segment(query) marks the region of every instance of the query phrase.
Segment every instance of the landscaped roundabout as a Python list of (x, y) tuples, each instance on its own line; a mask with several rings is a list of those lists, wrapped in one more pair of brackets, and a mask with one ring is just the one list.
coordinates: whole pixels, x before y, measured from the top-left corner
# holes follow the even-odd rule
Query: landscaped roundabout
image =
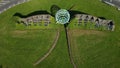
[(30, 1), (13, 7), (0, 14), (0, 68), (119, 68), (120, 66), (120, 34), (120, 18), (119, 20), (120, 11), (116, 10), (116, 8), (110, 6), (103, 3), (98, 0), (68, 0), (70, 1), (62, 0), (64, 1), (58, 0), (30, 0)]

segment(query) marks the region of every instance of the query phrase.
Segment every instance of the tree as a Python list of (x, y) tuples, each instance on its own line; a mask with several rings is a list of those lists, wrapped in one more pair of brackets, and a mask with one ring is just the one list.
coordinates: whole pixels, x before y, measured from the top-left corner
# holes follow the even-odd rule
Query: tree
[(1, 68), (3, 68), (1, 64), (0, 67)]
[(52, 15), (55, 17), (56, 12), (61, 9), (56, 5), (52, 5), (50, 10)]

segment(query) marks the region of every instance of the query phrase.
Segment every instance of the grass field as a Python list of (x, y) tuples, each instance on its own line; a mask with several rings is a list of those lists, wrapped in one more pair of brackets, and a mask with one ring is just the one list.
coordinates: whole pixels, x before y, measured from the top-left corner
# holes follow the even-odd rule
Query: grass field
[(120, 54), (119, 56), (120, 49), (119, 45), (120, 45), (119, 41), (120, 40), (114, 37), (110, 37), (110, 35), (108, 33), (100, 31), (88, 30), (83, 30), (73, 29), (75, 30), (71, 30), (70, 29), (69, 34), (71, 45), (72, 54), (74, 58), (75, 63), (77, 67), (86, 68), (119, 68), (119, 62), (120, 62), (119, 58)]
[[(56, 30), (14, 30), (16, 31), (11, 31), (9, 35), (7, 33), (7, 37), (6, 35), (1, 38), (0, 45), (1, 45), (0, 48), (1, 51), (0, 52), (1, 56), (0, 54), (0, 61), (1, 59), (0, 63), (2, 63), (3, 67), (16, 68), (16, 67), (19, 68), (19, 67), (24, 68), (31, 68), (34, 62), (38, 60), (38, 58), (42, 57), (48, 50), (52, 45), (53, 43), (54, 37), (55, 39)], [(51, 38), (48, 37), (51, 36)]]
[[(104, 31), (87, 30), (80, 30), (77, 28), (73, 27), (73, 24), (70, 24), (69, 27), (70, 38), (72, 54), (74, 58), (74, 61), (77, 67), (84, 68), (119, 68), (120, 61), (119, 57), (120, 57), (119, 51), (120, 53), (120, 42), (119, 44), (120, 38), (119, 40), (120, 34), (119, 36), (120, 30), (119, 24), (120, 20), (119, 19), (120, 11), (116, 11), (115, 8), (114, 8), (110, 6), (102, 4), (104, 3), (99, 3), (99, 2), (94, 0), (96, 2), (92, 3), (94, 2), (89, 2), (88, 7), (87, 5), (86, 7), (87, 3), (82, 4), (83, 3), (84, 2), (79, 3), (83, 5), (80, 7), (82, 7), (81, 11), (86, 12), (91, 15), (93, 15), (99, 17), (103, 17), (107, 19), (111, 19), (115, 21), (116, 30), (114, 32)], [(83, 7), (86, 8), (88, 9), (83, 9)], [(92, 9), (94, 8), (94, 10), (90, 10)], [(77, 10), (79, 8), (78, 6)], [(90, 0), (92, 1), (94, 1), (92, 0)], [(90, 8), (91, 7), (93, 8)], [(100, 8), (97, 8), (98, 7)]]
[[(110, 6), (103, 3), (98, 0), (68, 0), (40, 0), (32, 0), (29, 2), (27, 2), (23, 4), (18, 5), (0, 14), (0, 67), (2, 64), (3, 68), (71, 68), (73, 67), (70, 61), (68, 54), (67, 44), (65, 34), (64, 27), (61, 25), (55, 24), (57, 25), (51, 25), (51, 28), (46, 29), (42, 28), (32, 27), (32, 29), (28, 29), (20, 27), (17, 27), (21, 29), (16, 29), (16, 23), (13, 18), (14, 13), (20, 13), (24, 15), (30, 14), (31, 13), (35, 11), (45, 10), (49, 12), (50, 14), (50, 9), (52, 5), (56, 5), (64, 9), (68, 9), (72, 6), (74, 5), (74, 7), (70, 10), (73, 10), (80, 11), (94, 16), (101, 17), (105, 17), (103, 18), (114, 20), (116, 28), (114, 32), (108, 31), (100, 31), (81, 29), (77, 28), (73, 28), (72, 24), (68, 25), (70, 41), (71, 45), (72, 55), (77, 68), (119, 68), (120, 66), (120, 41), (120, 26), (119, 28), (120, 22), (120, 18), (119, 20), (120, 15), (120, 11), (117, 11), (115, 7)], [(52, 53), (46, 58), (43, 62), (36, 66), (33, 66), (33, 63), (39, 59), (41, 57), (50, 49), (55, 38), (57, 32), (55, 27), (61, 29), (60, 33), (60, 37), (56, 46)], [(74, 23), (72, 20), (70, 23)]]
[(70, 62), (68, 54), (67, 46), (65, 33), (64, 30), (61, 30), (60, 37), (59, 39), (56, 47), (53, 51), (50, 56), (47, 57), (49, 58), (47, 58), (41, 63), (36, 67), (38, 68), (40, 67), (45, 68), (72, 68), (73, 67)]

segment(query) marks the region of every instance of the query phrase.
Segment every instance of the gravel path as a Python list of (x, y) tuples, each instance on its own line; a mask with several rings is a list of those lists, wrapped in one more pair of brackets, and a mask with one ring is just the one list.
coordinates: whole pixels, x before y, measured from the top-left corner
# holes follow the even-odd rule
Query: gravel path
[(52, 46), (46, 54), (36, 62), (33, 64), (35, 66), (42, 62), (44, 59), (48, 57), (55, 47), (59, 38), (59, 34), (60, 35), (58, 30), (56, 37)]

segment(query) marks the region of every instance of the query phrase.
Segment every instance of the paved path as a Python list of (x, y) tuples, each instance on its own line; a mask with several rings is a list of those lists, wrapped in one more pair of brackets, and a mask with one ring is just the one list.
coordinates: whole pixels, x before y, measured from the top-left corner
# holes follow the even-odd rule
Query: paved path
[(119, 10), (120, 8), (120, 0), (100, 0), (103, 1), (106, 3), (110, 4), (110, 5), (118, 7)]
[(0, 13), (4, 12), (5, 11), (10, 8), (22, 3), (29, 1), (31, 0), (3, 0), (1, 1), (0, 2)]
[(42, 62), (44, 59), (48, 57), (55, 47), (59, 38), (59, 34), (60, 35), (58, 30), (56, 37), (52, 46), (46, 54), (36, 62), (33, 64), (35, 66)]

